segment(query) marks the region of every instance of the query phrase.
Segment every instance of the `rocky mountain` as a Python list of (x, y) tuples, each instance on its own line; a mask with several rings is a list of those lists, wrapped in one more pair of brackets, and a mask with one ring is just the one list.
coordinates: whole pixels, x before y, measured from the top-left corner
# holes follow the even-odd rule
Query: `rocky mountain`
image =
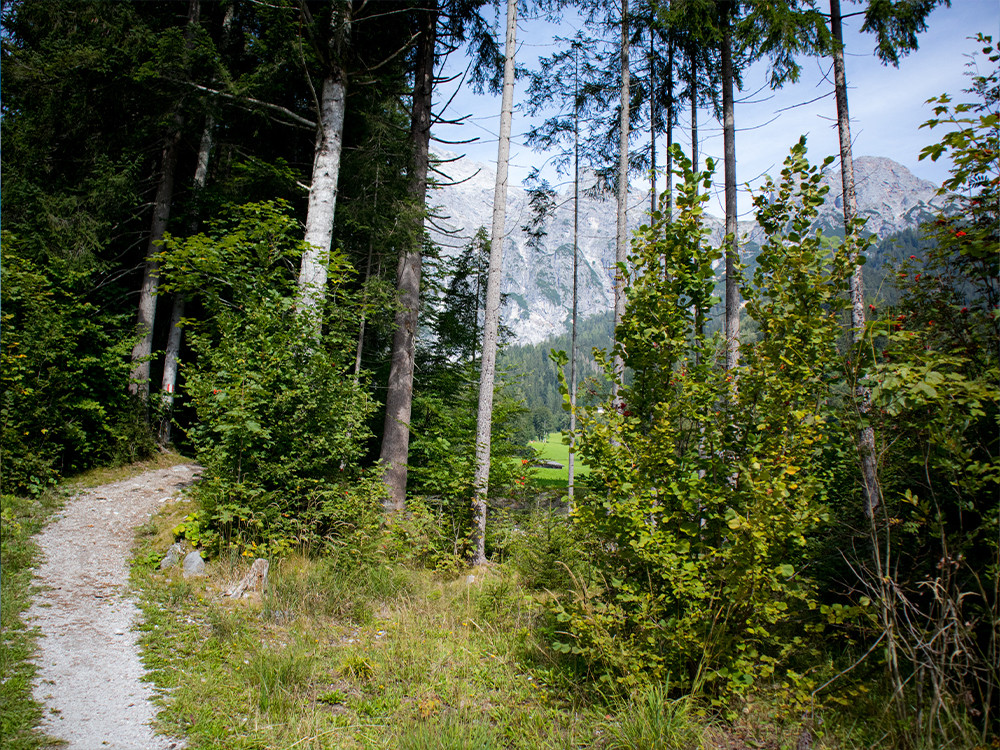
[[(570, 190), (557, 195), (557, 208), (544, 225), (545, 235), (537, 247), (532, 247), (522, 226), (529, 220), (528, 194), (520, 186), (509, 186), (502, 290), (508, 296), (503, 316), (519, 343), (535, 343), (567, 329), (571, 301), (573, 208)], [(465, 246), (479, 227), (491, 227), (495, 173), (492, 166), (480, 164), (454, 155), (438, 154), (447, 161), (439, 166), (441, 187), (428, 197), (435, 210), (427, 225), (433, 241), (450, 253)], [(885, 157), (860, 156), (855, 161), (859, 213), (868, 217), (866, 229), (882, 238), (918, 224), (938, 202), (934, 184), (916, 177), (905, 167)], [(579, 216), (579, 312), (581, 319), (611, 309), (613, 302), (613, 277), (616, 204), (612, 196), (605, 200), (587, 196), (582, 189)], [(831, 189), (818, 223), (828, 234), (836, 233), (842, 222), (841, 178), (839, 169), (832, 169), (825, 178)], [(629, 227), (634, 230), (647, 218), (648, 194), (630, 194)], [(759, 245), (762, 230), (752, 221), (739, 223), (744, 253), (751, 257)], [(724, 233), (722, 220), (709, 216), (712, 243), (720, 244)]]

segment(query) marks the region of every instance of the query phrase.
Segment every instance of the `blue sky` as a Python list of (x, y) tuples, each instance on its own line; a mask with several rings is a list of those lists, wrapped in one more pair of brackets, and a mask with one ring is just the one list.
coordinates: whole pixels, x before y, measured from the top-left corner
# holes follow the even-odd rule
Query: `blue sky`
[[(948, 92), (958, 101), (967, 82), (967, 62), (978, 46), (969, 38), (980, 32), (1000, 38), (1000, 2), (996, 0), (953, 0), (951, 7), (938, 7), (928, 18), (928, 30), (919, 36), (920, 49), (901, 59), (899, 69), (883, 66), (873, 53), (874, 37), (860, 33), (861, 17), (845, 19), (846, 64), (855, 155), (886, 156), (908, 167), (917, 176), (940, 184), (948, 174), (946, 162), (917, 161), (921, 148), (939, 139), (939, 132), (918, 127), (933, 115), (926, 99)], [(835, 103), (832, 96), (832, 74), (827, 60), (803, 59), (801, 80), (773, 93), (765, 87), (767, 63), (758, 64), (744, 73), (744, 91), (737, 94), (737, 181), (754, 185), (763, 173), (777, 174), (789, 147), (806, 133), (813, 162), (838, 152)], [(477, 161), (492, 163), (496, 158), (500, 96), (478, 96), (463, 86), (445, 116), (471, 115), (464, 127), (435, 127), (436, 136), (452, 140), (479, 136), (477, 144), (439, 147), (465, 154)], [(556, 25), (539, 20), (521, 19), (518, 30), (518, 64), (535, 67), (537, 59), (560, 49), (553, 36), (571, 36), (576, 29), (572, 19)], [(523, 109), (527, 82), (520, 81), (516, 87), (511, 166), (511, 184), (519, 183), (534, 165), (543, 164), (547, 157), (524, 146), (524, 134), (531, 125)], [(721, 127), (708, 111), (699, 112), (699, 139), (702, 156), (722, 157)], [(462, 72), (468, 62), (457, 53), (446, 62), (445, 73)], [(689, 123), (684, 115), (675, 138), (689, 151)], [(740, 202), (741, 215), (750, 211), (750, 197), (743, 191)], [(819, 101), (782, 112), (777, 111), (819, 97)], [(721, 194), (710, 212), (722, 214)], [(844, 14), (862, 7), (844, 2)], [(551, 169), (546, 175), (555, 182), (559, 180)]]

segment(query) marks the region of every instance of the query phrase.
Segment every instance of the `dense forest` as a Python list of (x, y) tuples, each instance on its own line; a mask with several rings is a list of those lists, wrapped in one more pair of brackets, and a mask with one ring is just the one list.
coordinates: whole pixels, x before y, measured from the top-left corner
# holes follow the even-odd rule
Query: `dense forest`
[[(509, 3), (508, 14), (581, 14), (588, 29), (527, 75), (535, 106), (559, 111), (528, 136), (538, 148), (561, 149), (569, 171), (584, 161), (620, 208), (615, 308), (578, 322), (574, 302), (565, 336), (536, 346), (517, 346), (497, 323), (498, 225), (455, 253), (430, 243), (434, 184), (443, 179), (431, 134), (442, 95), (441, 61), (451, 53), (470, 57), (465, 85), (497, 95), (513, 81), (513, 35), (503, 36), (503, 8), (480, 0), (160, 0), (141, 2), (14, 0), (2, 6), (2, 489), (7, 496), (38, 497), (69, 475), (175, 448), (204, 466), (194, 513), (179, 532), (209, 554), (333, 556), (343, 566), (411, 565), (454, 574), (470, 563), (513, 566), (524, 589), (538, 593), (533, 624), (551, 667), (600, 696), (643, 696), (652, 686), (726, 721), (762, 695), (781, 713), (802, 718), (806, 743), (825, 731), (810, 717), (877, 706), (891, 726), (877, 742), (898, 747), (985, 747), (998, 736), (1000, 680), (1000, 172), (998, 55), (989, 36), (977, 38), (966, 91), (943, 92), (928, 128), (927, 158), (952, 160), (940, 210), (922, 228), (876, 243), (855, 214), (840, 3), (664, 0)], [(753, 202), (764, 240), (750, 253), (737, 236), (733, 91), (752, 62), (769, 60), (772, 86), (793, 85), (802, 58), (831, 60), (842, 149), (844, 222), (825, 232), (815, 222), (828, 191), (801, 138)], [(939, 1), (856, 3), (881, 62), (899, 66)], [(554, 497), (532, 483), (531, 441), (557, 430), (589, 472)], [(727, 145), (720, 164), (680, 150), (675, 133), (681, 107), (714, 107)], [(649, 174), (663, 179), (640, 231), (624, 236), (625, 187)], [(726, 237), (714, 247), (704, 220), (708, 195), (716, 181), (726, 193)], [(537, 217), (552, 209), (553, 190), (536, 174), (531, 197)]]

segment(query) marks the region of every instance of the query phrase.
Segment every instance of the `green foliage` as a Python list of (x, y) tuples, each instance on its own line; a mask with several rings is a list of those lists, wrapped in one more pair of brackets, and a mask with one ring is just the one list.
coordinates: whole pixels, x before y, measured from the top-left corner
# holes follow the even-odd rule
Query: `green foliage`
[[(631, 689), (666, 678), (679, 690), (706, 691), (720, 701), (748, 691), (755, 683), (814, 659), (815, 640), (822, 627), (809, 567), (812, 537), (826, 522), (829, 478), (821, 458), (827, 444), (841, 441), (828, 400), (837, 368), (838, 309), (842, 309), (847, 270), (844, 253), (828, 254), (820, 237), (809, 232), (824, 193), (818, 170), (807, 163), (802, 140), (786, 161), (780, 185), (767, 184), (757, 202), (759, 220), (769, 236), (761, 251), (753, 286), (744, 288), (748, 312), (759, 325), (761, 339), (744, 347), (744, 366), (729, 374), (716, 365), (723, 342), (699, 330), (696, 313), (710, 304), (713, 281), (705, 249), (702, 216), (709, 176), (691, 173), (690, 163), (677, 153), (679, 185), (674, 222), (658, 217), (635, 240), (628, 304), (616, 344), (634, 378), (621, 385), (620, 401), (580, 411), (579, 451), (590, 466), (593, 491), (580, 502), (575, 514), (589, 535), (600, 541), (603, 579), (598, 585), (578, 585), (573, 600), (561, 603), (556, 614), (564, 632), (554, 648), (589, 661), (605, 681)], [(808, 695), (812, 678), (793, 681), (799, 701)]]
[(321, 340), (314, 339), (311, 323), (295, 313), (295, 263), (301, 250), (299, 226), (287, 216), (283, 205), (264, 203), (235, 208), (233, 219), (213, 223), (207, 233), (184, 239), (168, 238), (161, 258), (165, 271), (163, 290), (181, 292), (202, 304), (205, 320), (188, 322), (190, 344), (197, 358), (182, 367), (184, 393), (199, 419), (187, 435), (206, 471), (197, 491), (201, 498), (205, 523), (226, 541), (279, 553), (301, 544), (329, 544), (369, 531), (376, 522), (381, 486), (373, 474), (364, 475), (358, 466), (368, 434), (366, 420), (374, 407), (358, 379), (344, 376), (351, 358), (354, 302), (341, 287), (350, 270), (345, 260), (336, 254), (330, 259), (331, 305), (324, 315), (326, 325)]
[[(473, 481), (475, 466), (475, 438), (478, 402), (477, 373), (471, 365), (462, 370), (438, 373), (437, 383), (425, 383), (422, 390), (415, 396), (412, 415), (408, 489), (412, 496), (424, 498), (415, 506), (408, 505), (416, 520), (423, 518), (425, 523), (420, 535), (427, 543), (425, 561), (436, 567), (449, 567), (466, 557), (472, 518)], [(527, 490), (528, 466), (521, 460), (526, 448), (517, 441), (517, 418), (524, 411), (521, 403), (513, 398), (501, 384), (495, 391), (492, 427), (489, 486), (489, 499), (510, 502), (522, 498)]]
[(137, 407), (127, 398), (129, 338), (123, 334), (126, 324), (121, 317), (104, 313), (86, 294), (92, 281), (90, 274), (73, 270), (55, 259), (45, 267), (25, 256), (19, 238), (3, 233), (2, 298), (2, 384), (3, 490), (37, 494), (64, 474), (78, 472), (98, 464), (141, 457), (152, 447), (151, 439), (141, 427)]
[(878, 627), (892, 634), (891, 646), (899, 661), (893, 679), (907, 684), (898, 688), (900, 713), (915, 713), (910, 740), (952, 738), (971, 743), (970, 716), (982, 738), (1000, 721), (994, 706), (1000, 679), (998, 668), (1000, 612), (996, 586), (1000, 570), (997, 529), (1000, 525), (1000, 342), (998, 265), (1000, 176), (998, 56), (988, 37), (979, 37), (991, 69), (985, 76), (974, 71), (971, 90), (977, 102), (953, 105), (948, 96), (938, 97), (931, 126), (952, 125), (940, 143), (923, 151), (934, 159), (947, 152), (955, 164), (943, 189), (955, 206), (925, 228), (938, 242), (920, 258), (914, 255), (897, 269), (898, 307), (887, 309), (871, 330), (880, 347), (876, 361), (868, 370), (876, 428), (887, 439), (882, 474), (885, 514), (876, 528), (879, 545), (889, 558), (877, 557), (865, 570), (866, 594), (880, 604)]

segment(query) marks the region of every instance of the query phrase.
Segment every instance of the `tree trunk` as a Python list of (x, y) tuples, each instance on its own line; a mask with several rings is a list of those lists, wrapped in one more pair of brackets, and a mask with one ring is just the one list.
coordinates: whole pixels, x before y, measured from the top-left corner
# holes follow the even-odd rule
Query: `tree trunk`
[[(620, 48), (621, 84), (620, 96), (619, 155), (617, 206), (616, 259), (614, 299), (614, 326), (615, 336), (624, 316), (625, 306), (625, 281), (623, 269), (627, 261), (628, 246), (627, 220), (630, 94), (628, 0), (621, 0), (621, 44)], [(616, 348), (613, 362), (614, 376), (612, 383), (612, 396), (617, 405), (620, 384), (624, 373), (624, 360)]]
[(657, 124), (655, 58), (655, 33), (653, 24), (649, 26), (649, 45), (648, 56), (649, 78), (650, 126), (650, 214), (655, 214), (657, 208), (656, 173), (656, 136)]
[(696, 52), (694, 46), (690, 46), (688, 50), (690, 58), (690, 84), (691, 88), (690, 101), (691, 123), (691, 136), (692, 168), (695, 173), (699, 171), (698, 125), (697, 104), (697, 67)]
[[(129, 390), (134, 395), (138, 395), (147, 408), (146, 418), (148, 422), (148, 403), (150, 387), (150, 362), (156, 313), (156, 296), (158, 289), (159, 264), (153, 257), (159, 250), (170, 216), (172, 205), (173, 186), (180, 139), (184, 124), (184, 116), (178, 109), (173, 113), (171, 129), (167, 136), (161, 159), (161, 173), (154, 204), (154, 208), (143, 278), (139, 296), (137, 320), (137, 333), (140, 337), (134, 346), (131, 356), (133, 368), (131, 372)], [(191, 47), (193, 29), (200, 21), (200, 0), (189, 0), (185, 36), (187, 49)]]
[[(172, 411), (175, 397), (180, 349), (183, 336), (181, 323), (184, 313), (186, 301), (182, 295), (175, 293), (172, 297), (171, 320), (164, 360), (164, 365), (160, 390), (161, 412), (158, 433), (158, 443), (163, 447), (171, 442)], [(188, 229), (190, 234), (197, 232), (199, 222), (197, 214), (198, 198), (207, 181), (208, 166), (213, 142), (214, 119), (211, 114), (207, 115), (199, 149), (196, 170), (193, 182), (194, 210)]]
[(725, 291), (726, 295), (725, 322), (726, 352), (726, 369), (732, 371), (739, 365), (740, 294), (737, 282), (737, 268), (739, 261), (737, 227), (737, 185), (736, 180), (734, 112), (731, 20), (732, 6), (728, 2), (724, 7), (722, 46), (722, 82), (725, 179), (726, 239), (725, 265), (726, 269)]
[(321, 328), (321, 308), (325, 299), (328, 265), (331, 246), (336, 204), (346, 100), (345, 72), (336, 64), (323, 81), (311, 184), (309, 194), (305, 233), (306, 249), (302, 256), (299, 276), (298, 314), (310, 316), (317, 338)]
[(576, 358), (578, 292), (578, 255), (579, 203), (579, 90), (577, 57), (578, 51), (574, 50), (574, 203), (573, 226), (572, 300), (571, 305), (571, 336), (569, 360), (570, 375), (569, 380), (570, 424), (569, 450), (567, 463), (568, 475), (567, 495), (570, 509), (574, 504), (575, 462), (576, 396), (577, 387)]
[(673, 86), (673, 63), (674, 47), (672, 39), (668, 39), (668, 44), (666, 74), (667, 104), (666, 136), (667, 142), (666, 165), (666, 183), (665, 187), (666, 201), (665, 211), (668, 221), (672, 221), (673, 201), (672, 195), (673, 179), (673, 156), (672, 152), (673, 140), (674, 109)]
[(172, 131), (168, 134), (161, 158), (161, 173), (156, 195), (141, 289), (138, 304), (137, 333), (140, 337), (133, 348), (131, 358), (133, 365), (129, 390), (148, 405), (150, 385), (150, 363), (155, 317), (160, 264), (153, 257), (159, 250), (171, 213), (174, 177), (179, 143), (184, 120), (180, 113), (174, 113)]
[[(423, 236), (424, 210), (416, 211), (410, 232), (409, 247), (401, 254), (397, 271), (397, 289), (399, 294), (400, 310), (396, 314), (386, 401), (386, 413), (380, 459), (384, 466), (384, 479), (388, 492), (384, 507), (388, 511), (402, 510), (405, 506), (409, 433), (413, 385), (415, 338), (418, 319)], [(422, 34), (417, 53), (410, 136), (414, 165), (410, 175), (408, 191), (413, 204), (422, 208), (426, 205), (426, 194), (438, 6), (437, 0), (429, 0), (424, 13)]]
[[(831, 30), (834, 39), (833, 60), (841, 159), (843, 207), (845, 223), (845, 238), (850, 244), (852, 273), (849, 284), (850, 288), (853, 344), (858, 345), (864, 336), (865, 322), (862, 267), (859, 262), (856, 243), (854, 239), (857, 209), (844, 57), (840, 5), (839, 0), (830, 0)], [(877, 465), (873, 427), (866, 425), (859, 430), (858, 447), (861, 464), (866, 515), (871, 519), (880, 504), (880, 488), (877, 475)], [(871, 391), (864, 385), (859, 383), (856, 389), (856, 397), (863, 421), (867, 419), (871, 406)]]
[(514, 81), (514, 61), (516, 41), (517, 0), (507, 0), (507, 18), (501, 116), (498, 150), (489, 269), (486, 294), (476, 441), (476, 461), (473, 508), (474, 518), (472, 536), (474, 565), (486, 564), (485, 542), (487, 499), (491, 452), (491, 434), (497, 341), (501, 297), (500, 290), (501, 285), (504, 236)]

